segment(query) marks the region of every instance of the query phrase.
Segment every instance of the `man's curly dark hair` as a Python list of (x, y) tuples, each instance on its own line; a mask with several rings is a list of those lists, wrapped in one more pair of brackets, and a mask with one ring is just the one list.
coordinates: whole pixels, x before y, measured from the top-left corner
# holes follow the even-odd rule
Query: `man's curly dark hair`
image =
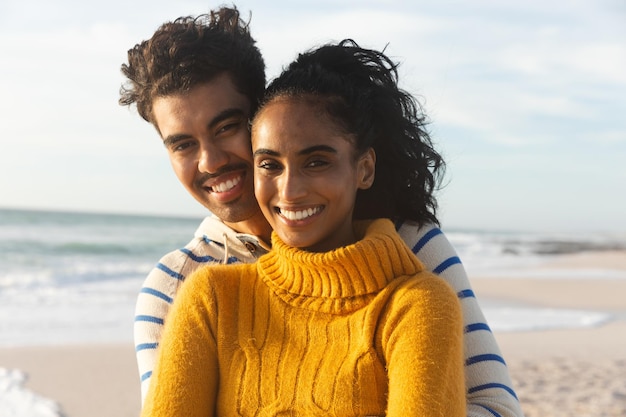
[(265, 66), (262, 56), (249, 31), (248, 23), (242, 20), (238, 10), (233, 7), (223, 7), (215, 11), (195, 17), (181, 17), (161, 25), (151, 38), (138, 44), (128, 51), (128, 63), (122, 65), (121, 70), (128, 80), (120, 89), (119, 105), (131, 105), (135, 103), (142, 118), (154, 124), (153, 103), (155, 98), (187, 92), (196, 86), (210, 81), (222, 73), (228, 73), (236, 89), (250, 99), (252, 114), (256, 109), (265, 89)]

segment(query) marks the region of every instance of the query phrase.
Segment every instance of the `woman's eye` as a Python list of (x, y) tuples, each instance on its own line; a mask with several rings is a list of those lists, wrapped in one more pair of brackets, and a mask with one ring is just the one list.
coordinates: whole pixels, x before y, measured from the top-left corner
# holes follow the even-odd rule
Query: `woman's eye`
[(274, 170), (279, 169), (279, 165), (276, 163), (272, 161), (268, 160), (263, 160), (259, 162), (258, 161), (257, 166), (258, 168), (266, 170)]
[(307, 165), (308, 167), (315, 168), (327, 166), (329, 164), (328, 161), (321, 159), (316, 159), (308, 162)]

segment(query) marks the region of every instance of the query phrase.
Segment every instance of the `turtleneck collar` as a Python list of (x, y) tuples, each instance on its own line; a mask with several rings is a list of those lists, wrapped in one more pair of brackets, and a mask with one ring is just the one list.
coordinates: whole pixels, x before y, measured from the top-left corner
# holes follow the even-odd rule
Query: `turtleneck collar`
[(323, 253), (309, 252), (285, 245), (275, 233), (272, 236), (272, 250), (257, 262), (260, 275), (269, 287), (284, 301), (294, 306), (334, 314), (345, 314), (356, 310), (364, 306), (393, 279), (405, 275), (413, 275), (425, 268), (398, 235), (390, 221), (384, 218), (372, 221), (360, 221), (354, 223), (355, 233), (359, 240), (354, 244)]

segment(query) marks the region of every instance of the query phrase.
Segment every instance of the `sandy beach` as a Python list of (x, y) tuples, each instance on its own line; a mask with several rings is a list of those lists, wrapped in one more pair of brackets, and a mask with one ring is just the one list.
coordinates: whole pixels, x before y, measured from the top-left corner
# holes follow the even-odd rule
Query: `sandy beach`
[(130, 341), (127, 345), (94, 345), (25, 347), (0, 349), (0, 367), (20, 369), (27, 374), (26, 388), (39, 395), (57, 401), (66, 417), (138, 417), (140, 408), (140, 397), (139, 378), (135, 360), (133, 345)]
[[(526, 332), (500, 332), (495, 335), (509, 367), (516, 391), (526, 417), (611, 417), (626, 416), (626, 280), (613, 279), (500, 279), (472, 277), (472, 285), (479, 300), (491, 299), (508, 300), (513, 303), (521, 302), (543, 307), (579, 309), (614, 313), (615, 320), (597, 327), (589, 328)], [(626, 271), (626, 252), (607, 252), (603, 253), (586, 253), (564, 256), (547, 267), (567, 267), (581, 272), (607, 268)]]
[[(586, 309), (613, 313), (615, 319), (598, 327), (578, 329), (518, 332), (495, 332), (508, 366), (526, 417), (623, 417), (626, 412), (626, 280), (613, 279), (501, 279), (472, 277), (472, 285), (479, 300), (497, 299), (548, 307)], [(121, 345), (101, 345), (5, 348), (0, 350), (0, 367), (22, 369), (28, 376), (25, 387), (41, 396), (56, 400), (67, 417), (130, 417), (139, 415), (139, 385), (132, 343)], [(626, 270), (626, 253), (589, 254), (564, 257), (559, 261), (580, 269), (593, 268), (610, 262), (613, 268)]]

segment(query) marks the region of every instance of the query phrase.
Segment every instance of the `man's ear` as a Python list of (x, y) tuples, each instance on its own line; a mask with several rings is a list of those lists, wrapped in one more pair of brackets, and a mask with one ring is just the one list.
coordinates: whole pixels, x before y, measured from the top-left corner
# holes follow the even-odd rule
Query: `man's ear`
[(374, 181), (375, 175), (376, 154), (373, 148), (369, 148), (364, 154), (359, 157), (358, 166), (358, 189), (369, 189), (372, 185)]

